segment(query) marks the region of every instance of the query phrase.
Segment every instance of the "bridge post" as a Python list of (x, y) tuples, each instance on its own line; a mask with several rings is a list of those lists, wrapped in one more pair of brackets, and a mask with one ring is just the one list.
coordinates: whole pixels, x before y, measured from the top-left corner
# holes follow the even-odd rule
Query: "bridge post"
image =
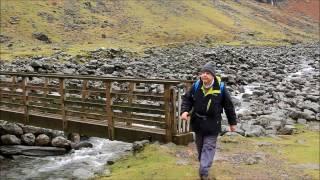
[(60, 98), (61, 108), (62, 124), (63, 130), (66, 131), (67, 127), (67, 122), (65, 108), (65, 79), (63, 78), (59, 78), (59, 84), (60, 88), (59, 90)]
[(172, 112), (171, 110), (171, 112), (172, 128), (171, 126), (172, 132), (172, 134), (173, 136), (177, 134), (177, 119), (176, 112), (177, 114), (176, 99), (177, 101), (176, 94), (177, 96), (176, 90), (173, 86), (171, 89), (170, 99)]
[(106, 96), (106, 107), (105, 107), (107, 115), (108, 129), (108, 137), (110, 140), (114, 140), (115, 136), (114, 138), (114, 126), (113, 115), (111, 107), (111, 102), (112, 104), (111, 97), (111, 82), (109, 81), (105, 81), (105, 86), (106, 90), (105, 88)]
[(46, 77), (45, 76), (44, 88), (43, 92), (44, 90), (44, 97), (48, 97), (47, 96), (49, 92), (48, 87), (49, 79)]
[(88, 80), (83, 80), (82, 95), (81, 94), (82, 98), (81, 96), (82, 104), (81, 103), (82, 108), (82, 112), (84, 112), (84, 113), (81, 117), (82, 119), (86, 119), (86, 108), (84, 108), (83, 102), (84, 104), (86, 97), (87, 99), (88, 91)]
[(25, 76), (23, 77), (22, 78), (22, 83), (23, 97), (24, 113), (24, 124), (28, 124), (29, 120), (28, 104), (28, 99), (27, 84), (27, 80)]
[[(135, 84), (134, 82), (130, 82), (129, 85), (129, 91), (128, 100), (128, 104), (131, 108), (132, 105), (133, 99), (133, 93)], [(128, 118), (126, 124), (128, 126), (132, 126), (132, 118), (131, 120), (132, 115), (132, 111), (129, 111), (128, 114)]]
[(166, 142), (172, 142), (172, 130), (171, 117), (170, 113), (171, 109), (170, 104), (170, 85), (168, 84), (164, 84), (164, 94), (165, 110), (165, 114), (166, 130)]

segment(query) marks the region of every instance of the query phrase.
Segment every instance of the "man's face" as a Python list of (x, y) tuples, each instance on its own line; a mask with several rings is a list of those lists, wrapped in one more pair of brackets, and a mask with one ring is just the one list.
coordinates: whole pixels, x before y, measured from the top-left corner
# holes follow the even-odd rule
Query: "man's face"
[(212, 74), (206, 71), (202, 72), (201, 71), (200, 76), (201, 78), (205, 85), (206, 83), (207, 85), (211, 83), (214, 78)]

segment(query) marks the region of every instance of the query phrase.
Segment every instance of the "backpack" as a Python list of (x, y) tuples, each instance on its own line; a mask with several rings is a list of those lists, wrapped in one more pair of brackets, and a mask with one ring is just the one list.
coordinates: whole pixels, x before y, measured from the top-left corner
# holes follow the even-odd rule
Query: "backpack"
[[(193, 87), (194, 86), (192, 94), (193, 96), (195, 93), (199, 88), (200, 80), (199, 79), (194, 83)], [(220, 84), (220, 93), (223, 97), (224, 87), (224, 82), (219, 81), (220, 77), (218, 80), (218, 81)]]

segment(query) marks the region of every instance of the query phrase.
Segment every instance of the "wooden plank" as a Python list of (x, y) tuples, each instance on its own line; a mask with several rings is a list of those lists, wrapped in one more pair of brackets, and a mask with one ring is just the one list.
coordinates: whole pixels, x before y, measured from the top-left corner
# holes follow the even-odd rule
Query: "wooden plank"
[(105, 81), (105, 85), (106, 89), (105, 88), (106, 96), (106, 107), (107, 117), (110, 117), (107, 119), (108, 123), (108, 137), (110, 140), (114, 140), (115, 136), (114, 138), (114, 128), (113, 113), (111, 107), (112, 103), (111, 98), (111, 82), (109, 81)]
[(116, 121), (128, 122), (135, 123), (143, 125), (152, 126), (157, 126), (161, 128), (165, 128), (165, 124), (167, 123), (163, 122), (155, 121), (144, 119), (140, 119), (128, 117), (120, 116), (113, 116), (113, 117), (115, 120)]
[(58, 114), (59, 110), (60, 112), (62, 111), (58, 108), (56, 108), (41, 106), (33, 105), (29, 104), (28, 106), (29, 114), (31, 110), (34, 112), (40, 112), (46, 114), (46, 112), (50, 112), (51, 113), (53, 112)]
[(28, 104), (31, 105), (46, 107), (55, 108), (60, 109), (61, 105), (62, 104), (56, 104), (45, 101), (33, 101), (28, 98), (29, 100), (28, 99)]
[[(133, 100), (133, 96), (132, 96), (135, 84), (136, 83), (130, 82), (129, 85), (129, 89), (128, 102), (128, 106), (130, 106), (131, 108)], [(126, 120), (128, 120), (127, 122), (127, 126), (131, 126), (132, 125), (132, 121), (133, 119), (131, 118), (132, 116), (132, 112), (128, 111), (127, 110), (127, 115), (129, 118)]]
[(138, 108), (147, 109), (164, 109), (164, 105), (163, 101), (160, 105), (153, 105), (156, 103), (152, 104), (146, 104), (132, 103), (118, 102), (114, 102), (113, 105), (120, 106), (130, 106)]
[(68, 110), (77, 111), (82, 112), (82, 115), (85, 115), (87, 113), (95, 113), (105, 115), (107, 114), (105, 110), (105, 106), (103, 109), (88, 109), (91, 107), (87, 107), (85, 112), (84, 110), (83, 112), (83, 108), (81, 106), (79, 107), (69, 106), (65, 106), (65, 109)]
[[(71, 75), (51, 74), (41, 74), (31, 73), (11, 72), (0, 72), (0, 75), (6, 75), (24, 77), (45, 77), (54, 78), (59, 79), (57, 78), (70, 79), (90, 80), (101, 81), (107, 81), (112, 82), (110, 81), (115, 81), (115, 78), (113, 77), (106, 77), (88, 76), (80, 75), (82, 76), (76, 75)], [(191, 81), (172, 80), (166, 79), (147, 79), (127, 78), (121, 78), (117, 77), (116, 80), (118, 82), (127, 82), (144, 83), (163, 84), (167, 84), (176, 85), (181, 83), (182, 82), (193, 82)]]
[[(106, 101), (104, 97), (103, 99), (86, 99), (85, 103), (86, 101), (86, 103), (101, 104), (105, 105)], [(81, 101), (81, 98), (73, 97), (69, 97), (71, 96), (67, 97), (67, 99), (68, 101), (77, 102)]]
[[(164, 96), (164, 94), (162, 93), (142, 92), (132, 91), (132, 95), (137, 96), (141, 96), (154, 97), (163, 98)], [(113, 89), (112, 94), (117, 95), (115, 94), (120, 95), (130, 95), (131, 93), (127, 91), (121, 90), (114, 90)]]
[[(164, 115), (147, 114), (145, 113), (143, 114), (139, 113), (132, 113), (132, 118), (141, 119), (146, 119), (154, 121), (162, 122), (166, 122), (165, 121)], [(112, 113), (116, 116), (123, 116), (123, 113), (122, 112), (118, 113), (120, 112), (117, 112)]]
[(176, 108), (177, 110), (176, 105), (176, 90), (175, 88), (171, 88), (171, 93), (170, 91), (171, 95), (170, 100), (171, 109), (170, 107), (171, 111), (171, 122), (172, 120), (171, 124), (172, 124), (171, 128), (172, 134), (173, 136), (177, 134), (177, 125), (176, 121), (177, 123), (176, 112), (177, 114)]
[(84, 106), (103, 107), (105, 106), (105, 102), (104, 104), (100, 103), (96, 103), (88, 102), (87, 100), (85, 101), (79, 101), (65, 100), (65, 103), (69, 105), (79, 105)]
[[(0, 104), (2, 101), (2, 93), (3, 95), (2, 87), (0, 87)], [(2, 105), (1, 103), (0, 106)]]
[(4, 99), (5, 98), (13, 100), (11, 101), (18, 100), (22, 100), (23, 98), (23, 93), (19, 94), (21, 93), (17, 94), (8, 92), (10, 93), (3, 92), (5, 93), (2, 93), (2, 98)]
[(57, 104), (59, 103), (60, 105), (60, 99), (56, 98), (50, 98), (52, 97), (48, 98), (50, 97), (35, 96), (34, 95), (32, 96), (29, 95), (28, 97), (30, 101), (35, 100), (37, 100), (49, 102)]
[(62, 120), (62, 129), (65, 130), (67, 129), (67, 122), (65, 110), (65, 101), (64, 103), (65, 99), (65, 80), (63, 78), (59, 78), (59, 83), (60, 91), (59, 89), (60, 97), (61, 112)]
[[(83, 110), (81, 111), (86, 112), (86, 109), (85, 109), (83, 104), (85, 101), (88, 95), (88, 80), (84, 80), (82, 86), (81, 97), (82, 105), (81, 103), (82, 109)], [(86, 115), (84, 113), (81, 118), (86, 119)]]
[(119, 110), (123, 112), (139, 112), (144, 113), (157, 114), (161, 114), (159, 115), (165, 114), (165, 111), (161, 109), (144, 108), (129, 106), (124, 106), (112, 105), (112, 110)]
[(27, 82), (27, 81), (26, 77), (23, 77), (22, 82), (23, 93), (23, 97), (24, 113), (24, 123), (27, 124), (29, 123), (29, 112), (28, 108), (29, 110), (28, 105), (28, 93), (26, 88)]
[[(60, 98), (61, 100), (60, 94), (56, 95), (48, 94), (46, 98), (49, 99), (54, 99), (60, 101)], [(31, 97), (36, 97), (43, 98), (43, 95), (41, 94), (28, 91), (28, 96)], [(56, 92), (54, 93), (58, 93), (60, 92)]]
[(66, 111), (66, 115), (69, 116), (73, 117), (77, 117), (81, 118), (84, 115), (86, 115), (87, 118), (86, 119), (82, 119), (82, 121), (86, 122), (90, 120), (88, 119), (104, 120), (108, 117), (107, 116), (106, 114), (101, 114), (89, 112), (84, 113), (86, 112), (77, 111), (68, 109), (64, 110)]
[(45, 77), (44, 89), (43, 92), (44, 92), (43, 95), (45, 98), (47, 96), (49, 91), (48, 86), (49, 78)]
[(16, 80), (16, 76), (12, 76), (12, 85), (13, 83), (12, 90), (14, 92), (16, 92), (16, 86), (17, 88)]
[(24, 106), (23, 103), (15, 103), (10, 100), (9, 102), (7, 101), (2, 101), (0, 102), (4, 105), (13, 105), (13, 107), (16, 106)]
[(164, 87), (164, 91), (165, 107), (165, 113), (166, 129), (166, 142), (172, 142), (171, 122), (170, 109), (170, 103), (169, 105), (170, 97), (170, 85), (165, 84)]

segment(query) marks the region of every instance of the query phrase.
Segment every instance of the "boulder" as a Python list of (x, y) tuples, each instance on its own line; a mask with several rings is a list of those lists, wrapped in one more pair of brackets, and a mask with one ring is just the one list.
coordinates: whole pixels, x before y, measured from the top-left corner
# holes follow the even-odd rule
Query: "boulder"
[(52, 43), (48, 36), (45, 34), (41, 32), (34, 32), (32, 35), (34, 38), (49, 44), (50, 43)]
[(35, 135), (31, 133), (25, 133), (27, 134), (23, 134), (21, 137), (22, 143), (28, 145), (34, 145), (35, 141)]
[(8, 135), (3, 135), (1, 136), (1, 140), (2, 144), (7, 145), (17, 145), (21, 144), (21, 140), (14, 135), (6, 134)]
[(76, 143), (80, 143), (80, 137), (79, 133), (72, 133), (70, 134), (69, 135), (69, 140), (72, 142), (78, 144)]
[(51, 145), (55, 147), (57, 147), (70, 148), (71, 142), (72, 141), (70, 141), (65, 138), (61, 136), (60, 136), (53, 138), (51, 142)]
[(23, 134), (23, 131), (21, 127), (16, 124), (12, 123), (7, 123), (3, 125), (0, 125), (0, 134), (10, 134), (19, 136)]
[(26, 133), (31, 133), (36, 135), (41, 134), (40, 130), (41, 128), (36, 127), (27, 125), (26, 126), (22, 126), (23, 132)]
[(292, 125), (286, 125), (278, 131), (277, 134), (284, 135), (292, 135), (294, 131), (294, 129), (297, 129)]
[(139, 152), (143, 150), (145, 145), (149, 143), (149, 141), (147, 140), (143, 140), (141, 141), (137, 141), (133, 142), (132, 147), (133, 151), (135, 152)]
[(87, 142), (81, 142), (79, 143), (71, 143), (71, 148), (77, 150), (84, 148), (92, 148), (93, 146), (91, 143)]
[(46, 134), (41, 134), (39, 135), (38, 135), (35, 141), (35, 145), (40, 146), (45, 146), (49, 145), (50, 141), (49, 135), (48, 137)]
[(242, 125), (241, 127), (245, 132), (245, 136), (248, 137), (257, 137), (262, 136), (266, 134), (265, 130), (262, 126), (258, 125), (256, 125), (244, 124), (246, 125)]

